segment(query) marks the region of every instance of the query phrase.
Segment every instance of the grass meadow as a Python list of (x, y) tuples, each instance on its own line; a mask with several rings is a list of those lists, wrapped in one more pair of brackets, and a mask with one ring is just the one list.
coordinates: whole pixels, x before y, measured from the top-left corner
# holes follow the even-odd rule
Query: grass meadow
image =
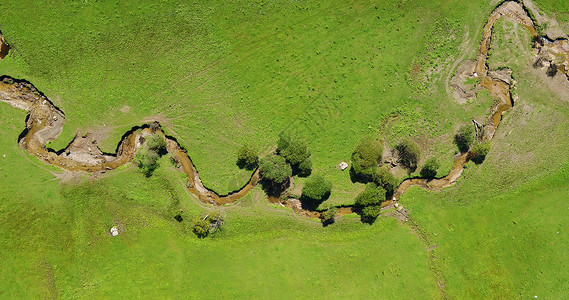
[[(122, 134), (133, 126), (159, 119), (167, 133), (175, 136), (193, 160), (205, 185), (223, 194), (241, 187), (251, 175), (235, 166), (236, 151), (243, 143), (251, 143), (265, 154), (274, 149), (279, 132), (286, 131), (306, 139), (312, 152), (315, 173), (333, 180), (332, 196), (322, 206), (352, 203), (362, 186), (351, 183), (348, 172), (336, 170), (337, 163), (349, 160), (355, 143), (366, 135), (377, 135), (382, 120), (393, 113), (399, 116), (382, 131), (387, 145), (394, 146), (401, 138), (415, 139), (422, 149), (422, 161), (434, 155), (441, 161), (440, 176), (450, 169), (455, 148), (451, 143), (454, 130), (474, 117), (484, 121), (493, 101), (486, 92), (461, 106), (444, 89), (458, 62), (475, 57), (483, 25), (496, 3), (488, 1), (233, 1), (229, 2), (139, 1), (1, 1), (0, 5), (0, 30), (13, 49), (0, 64), (0, 74), (29, 80), (67, 114), (63, 135), (49, 146), (60, 150), (72, 140), (77, 130), (97, 132), (102, 151), (113, 152)], [(268, 204), (259, 187), (237, 204), (221, 208), (227, 223), (222, 231), (200, 240), (190, 230), (191, 219), (212, 209), (187, 193), (183, 174), (175, 170), (164, 157), (153, 177), (147, 178), (130, 165), (97, 177), (86, 175), (62, 182), (54, 176), (62, 172), (37, 160), (18, 147), (17, 138), (24, 128), (25, 112), (0, 103), (0, 166), (0, 270), (0, 298), (221, 298), (328, 298), (431, 299), (440, 297), (426, 245), (405, 225), (383, 215), (372, 225), (363, 225), (355, 215), (345, 216), (329, 227), (293, 214), (290, 210)], [(549, 89), (540, 71), (532, 69), (528, 38), (521, 28), (516, 38), (512, 24), (500, 21), (489, 62), (492, 67), (506, 66), (513, 69), (519, 101), (505, 116), (486, 161), (482, 165), (469, 164), (459, 184), (439, 193), (412, 187), (400, 201), (437, 246), (434, 250), (451, 299), (488, 298), (562, 298), (569, 294), (567, 214), (569, 208), (568, 107), (560, 95)], [(562, 21), (569, 10), (557, 1), (534, 1)], [(119, 223), (124, 232), (112, 239), (109, 229)], [(184, 217), (181, 223), (173, 219), (176, 213)]]

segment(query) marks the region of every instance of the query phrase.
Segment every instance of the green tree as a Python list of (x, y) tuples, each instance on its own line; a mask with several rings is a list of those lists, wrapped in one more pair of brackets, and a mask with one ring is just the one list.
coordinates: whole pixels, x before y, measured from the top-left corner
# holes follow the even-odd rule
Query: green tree
[(420, 149), (418, 145), (414, 142), (409, 140), (403, 140), (395, 148), (401, 164), (409, 170), (413, 171), (417, 168), (417, 164), (420, 158)]
[(283, 133), (281, 133), (279, 139), (277, 143), (277, 153), (285, 158), (294, 168), (310, 157), (311, 154), (306, 143), (295, 136), (293, 136)]
[(136, 155), (135, 162), (139, 168), (146, 177), (150, 177), (153, 173), (155, 169), (159, 166), (158, 161), (160, 155), (156, 152), (145, 147), (141, 148)]
[(373, 223), (375, 220), (379, 215), (381, 211), (381, 207), (378, 205), (371, 205), (373, 206), (368, 206), (362, 209), (361, 216), (362, 221), (366, 223)]
[(206, 237), (209, 233), (210, 227), (210, 221), (205, 218), (199, 217), (193, 220), (193, 231), (198, 237), (202, 238)]
[(482, 163), (485, 159), (487, 154), (488, 154), (491, 149), (492, 143), (491, 145), (491, 141), (486, 141), (482, 142), (478, 142), (473, 145), (472, 150), (472, 154), (473, 156), (472, 161), (478, 164)]
[(425, 163), (423, 167), (420, 172), (422, 177), (428, 178), (432, 178), (436, 177), (437, 172), (440, 166), (440, 165), (436, 158), (434, 157), (430, 157)]
[(240, 168), (249, 170), (253, 170), (258, 166), (258, 162), (259, 160), (257, 151), (250, 145), (246, 144), (239, 148), (239, 149), (237, 153), (237, 166)]
[(373, 180), (373, 175), (375, 174), (378, 167), (378, 163), (382, 156), (383, 152), (383, 148), (382, 144), (379, 140), (372, 138), (363, 138), (356, 146), (352, 154), (352, 166), (351, 171), (355, 177), (356, 181), (367, 182)]
[(372, 182), (367, 184), (366, 185), (365, 190), (358, 195), (355, 200), (355, 206), (362, 209), (368, 206), (374, 205), (378, 205), (385, 200), (386, 194), (386, 190)]
[(395, 189), (398, 185), (398, 181), (395, 177), (389, 170), (387, 166), (383, 166), (379, 168), (378, 168), (376, 172), (374, 173), (373, 178), (373, 182), (382, 187), (386, 190), (387, 193), (391, 194)]
[(469, 149), (475, 139), (475, 131), (474, 126), (470, 125), (463, 125), (455, 135), (454, 140), (455, 143), (458, 147), (461, 152), (464, 153), (468, 152)]
[(323, 212), (322, 211), (321, 217), (324, 226), (326, 226), (335, 222), (335, 217), (338, 211), (336, 207), (332, 207), (327, 210)]
[(301, 177), (309, 177), (312, 171), (312, 163), (310, 158), (308, 158), (306, 159), (298, 165), (297, 172), (298, 176)]
[(314, 175), (309, 178), (306, 182), (302, 190), (302, 195), (301, 199), (304, 205), (309, 206), (307, 207), (315, 208), (328, 198), (331, 192), (332, 186), (331, 182), (325, 178), (319, 175)]
[(283, 183), (287, 180), (292, 176), (292, 171), (291, 166), (287, 163), (286, 159), (280, 156), (271, 154), (261, 160), (259, 164), (259, 168), (261, 176), (266, 180), (279, 184)]
[(155, 134), (146, 138), (146, 142), (145, 143), (147, 148), (159, 154), (160, 155), (162, 155), (166, 153), (166, 143), (163, 137), (159, 135)]
[(374, 183), (367, 183), (365, 190), (358, 195), (355, 201), (355, 205), (358, 210), (361, 217), (362, 222), (367, 223), (373, 223), (379, 214), (381, 210), (381, 204), (385, 199), (386, 195), (386, 191), (382, 187), (378, 186)]

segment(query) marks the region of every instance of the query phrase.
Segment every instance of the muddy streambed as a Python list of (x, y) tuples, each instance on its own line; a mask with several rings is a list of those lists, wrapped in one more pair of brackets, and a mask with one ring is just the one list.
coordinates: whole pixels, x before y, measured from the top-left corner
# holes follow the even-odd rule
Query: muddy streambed
[[(65, 170), (95, 173), (110, 171), (133, 161), (137, 151), (143, 146), (146, 137), (153, 134), (159, 134), (166, 142), (167, 150), (186, 175), (186, 188), (203, 202), (218, 205), (234, 203), (244, 196), (260, 182), (259, 170), (254, 171), (249, 181), (240, 189), (227, 195), (220, 195), (204, 186), (200, 179), (198, 171), (187, 153), (174, 138), (165, 135), (157, 122), (139, 127), (135, 127), (124, 135), (118, 146), (115, 154), (103, 153), (89, 134), (85, 135), (78, 134), (68, 147), (57, 152), (47, 148), (46, 144), (59, 136), (65, 123), (65, 115), (29, 82), (2, 76), (0, 80), (0, 100), (20, 109), (27, 110), (26, 128), (22, 133), (18, 142), (20, 147), (46, 163), (57, 166)], [(534, 38), (539, 39), (534, 23), (520, 3), (512, 1), (503, 3), (493, 11), (484, 27), (483, 36), (476, 61), (465, 61), (451, 82), (451, 86), (457, 91), (458, 97), (474, 97), (479, 90), (487, 89), (492, 97), (498, 100), (484, 126), (484, 135), (482, 139), (488, 140), (492, 139), (504, 113), (514, 105), (510, 91), (513, 81), (509, 70), (489, 70), (487, 64), (494, 24), (499, 18), (504, 17), (521, 24), (530, 31)], [(410, 186), (418, 186), (432, 190), (437, 190), (454, 185), (462, 174), (466, 163), (475, 155), (470, 152), (455, 155), (454, 162), (449, 174), (441, 178), (433, 179), (418, 178), (406, 179), (396, 188), (392, 199), (381, 204), (383, 211), (397, 206), (398, 199)], [(551, 66), (553, 59), (559, 57), (558, 53), (566, 53), (569, 58), (569, 42), (565, 40), (550, 41), (543, 38), (541, 43), (536, 43), (537, 56)], [(310, 218), (321, 218), (321, 212), (303, 208), (299, 200), (293, 198), (281, 203), (280, 199), (271, 197), (268, 201), (289, 207), (296, 213)], [(6, 55), (10, 49), (0, 34), (0, 59)], [(338, 215), (353, 214), (356, 209), (351, 206), (338, 207)], [(470, 89), (462, 85), (465, 79), (479, 77), (477, 85)], [(569, 68), (569, 59), (564, 62), (555, 62), (566, 75)]]

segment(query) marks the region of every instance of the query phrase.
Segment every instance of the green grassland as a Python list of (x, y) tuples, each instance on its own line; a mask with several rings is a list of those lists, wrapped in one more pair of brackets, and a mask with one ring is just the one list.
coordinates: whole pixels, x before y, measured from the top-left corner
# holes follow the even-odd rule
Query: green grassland
[[(472, 34), (492, 9), (484, 1), (466, 4), (459, 1), (422, 2), (416, 1), (378, 3), (367, 1), (315, 1), (187, 3), (166, 2), (156, 3), (135, 2), (118, 5), (107, 2), (68, 2), (48, 3), (11, 1), (0, 4), (1, 29), (14, 48), (12, 54), (2, 63), (1, 72), (31, 81), (67, 114), (63, 135), (50, 146), (58, 150), (68, 144), (77, 130), (100, 132), (103, 151), (113, 151), (121, 135), (131, 127), (153, 119), (161, 120), (168, 130), (187, 148), (206, 185), (223, 194), (235, 190), (245, 183), (249, 175), (235, 166), (235, 152), (242, 143), (251, 142), (265, 153), (272, 149), (281, 130), (296, 133), (307, 140), (313, 153), (314, 171), (332, 179), (335, 187), (330, 202), (347, 204), (355, 197), (348, 174), (337, 171), (335, 167), (340, 161), (348, 161), (355, 143), (364, 135), (377, 134), (382, 118), (395, 111), (403, 112), (391, 136), (391, 144), (401, 137), (424, 138), (424, 150), (429, 151), (434, 144), (430, 140), (448, 133), (456, 124), (467, 121), (472, 116), (469, 111), (449, 100), (440, 83), (433, 80), (445, 78), (448, 64), (460, 54), (457, 50), (467, 31)], [(441, 156), (450, 152), (452, 145), (438, 151)], [(450, 165), (451, 157), (444, 155)]]
[[(67, 114), (63, 135), (49, 146), (60, 150), (80, 131), (99, 131), (103, 150), (112, 152), (126, 129), (156, 118), (188, 151), (206, 185), (223, 194), (240, 187), (251, 175), (235, 166), (235, 151), (247, 141), (268, 154), (282, 130), (305, 138), (313, 152), (314, 172), (333, 180), (332, 196), (323, 206), (351, 203), (362, 187), (351, 183), (349, 175), (334, 168), (341, 161), (349, 161), (355, 143), (365, 135), (376, 135), (384, 118), (395, 112), (398, 116), (383, 133), (390, 147), (402, 138), (411, 137), (423, 148), (422, 161), (434, 155), (442, 162), (440, 176), (450, 169), (455, 148), (451, 142), (454, 130), (474, 117), (483, 121), (493, 100), (485, 93), (461, 106), (447, 95), (444, 82), (455, 61), (475, 57), (482, 27), (493, 7), (488, 1), (283, 1), (181, 2), (39, 1), (5, 1), (0, 3), (0, 29), (14, 49), (0, 64), (0, 73), (29, 80)], [(407, 226), (383, 215), (372, 225), (362, 225), (357, 217), (345, 216), (329, 227), (293, 214), (290, 210), (268, 204), (260, 188), (256, 188), (238, 204), (222, 208), (227, 223), (222, 231), (204, 240), (191, 233), (190, 220), (212, 208), (193, 198), (184, 188), (185, 179), (164, 157), (153, 177), (147, 178), (131, 166), (96, 177), (86, 176), (62, 183), (52, 175), (62, 171), (44, 164), (19, 148), (16, 141), (24, 126), (25, 112), (0, 103), (0, 176), (0, 271), (0, 298), (175, 298), (398, 298), (423, 299), (440, 297), (426, 246)], [(459, 184), (439, 193), (412, 188), (400, 200), (436, 245), (434, 251), (450, 298), (562, 298), (568, 294), (567, 214), (569, 207), (568, 106), (542, 82), (529, 57), (529, 36), (519, 26), (520, 45), (513, 42), (511, 23), (499, 21), (489, 64), (493, 67), (507, 66), (513, 69), (519, 100), (498, 129), (490, 154), (482, 165), (469, 164)], [(549, 14), (568, 15), (555, 1), (536, 1)], [(119, 221), (125, 230), (115, 239), (107, 231)], [(181, 211), (184, 221), (177, 223), (173, 217)]]
[[(73, 183), (60, 184), (44, 166), (17, 147), (16, 141), (23, 113), (2, 104), (0, 111), (4, 118), (0, 122), (3, 159), (0, 173), (3, 188), (0, 197), (1, 224), (0, 229), (0, 268), (5, 271), (0, 275), (0, 293), (2, 298), (131, 298), (182, 297), (203, 298), (220, 297), (261, 298), (274, 297), (287, 298), (366, 297), (370, 296), (395, 298), (402, 293), (418, 298), (426, 295), (433, 299), (438, 292), (428, 265), (428, 259), (421, 241), (391, 218), (384, 218), (374, 226), (363, 225), (355, 218), (344, 218), (332, 227), (323, 228), (320, 224), (267, 204), (259, 187), (239, 204), (225, 209), (228, 225), (211, 238), (200, 240), (191, 232), (189, 223), (194, 216), (206, 211), (206, 206), (186, 193), (181, 175), (164, 158), (160, 167), (150, 179), (131, 168), (125, 168), (103, 178), (82, 178)], [(107, 230), (118, 222), (123, 226), (124, 232), (118, 239), (112, 238)], [(173, 216), (181, 211), (185, 219), (180, 223), (174, 221)], [(25, 185), (17, 181), (26, 178)]]

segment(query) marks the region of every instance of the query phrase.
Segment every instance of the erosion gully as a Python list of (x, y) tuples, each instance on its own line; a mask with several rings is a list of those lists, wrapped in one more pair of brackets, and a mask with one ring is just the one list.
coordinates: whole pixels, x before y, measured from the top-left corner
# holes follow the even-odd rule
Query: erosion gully
[[(118, 146), (115, 154), (103, 153), (89, 135), (82, 136), (78, 134), (68, 147), (57, 152), (46, 147), (47, 143), (56, 139), (62, 131), (65, 120), (65, 114), (58, 108), (29, 82), (12, 78), (4, 75), (0, 79), (0, 100), (20, 109), (28, 111), (25, 129), (20, 136), (19, 146), (46, 163), (51, 164), (68, 171), (93, 173), (110, 171), (133, 161), (136, 153), (143, 145), (146, 137), (153, 134), (159, 134), (166, 142), (168, 151), (186, 175), (186, 188), (203, 202), (218, 205), (234, 203), (244, 196), (260, 182), (259, 170), (254, 171), (249, 181), (240, 189), (227, 195), (220, 195), (204, 186), (194, 165), (187, 153), (174, 138), (165, 135), (157, 122), (139, 127), (135, 127), (124, 135)], [(498, 6), (491, 14), (483, 30), (483, 36), (476, 61), (470, 63), (465, 76), (478, 77), (479, 82), (474, 91), (487, 89), (492, 96), (500, 101), (494, 106), (484, 129), (485, 134), (484, 139), (492, 139), (504, 113), (514, 105), (510, 90), (512, 82), (509, 70), (494, 71), (488, 70), (487, 59), (491, 43), (492, 31), (495, 22), (502, 17), (518, 22), (530, 31), (534, 38), (540, 38), (532, 21), (522, 4), (512, 1), (507, 1)], [(405, 179), (394, 191), (393, 198), (383, 203), (383, 209), (393, 208), (404, 192), (411, 186), (418, 186), (432, 190), (437, 190), (454, 185), (462, 174), (466, 163), (474, 156), (471, 152), (455, 155), (453, 167), (445, 177), (433, 179), (419, 178)], [(298, 201), (286, 201), (283, 205), (290, 207), (296, 213), (313, 218), (321, 218), (321, 212), (302, 208)], [(537, 48), (549, 47), (559, 52), (566, 52), (569, 58), (569, 49), (564, 49), (568, 45), (567, 40), (550, 41), (543, 37), (544, 44), (535, 43)], [(6, 56), (10, 48), (0, 33), (0, 60)], [(355, 209), (350, 206), (338, 207), (338, 215), (352, 214)], [(280, 203), (279, 198), (269, 198), (269, 202)], [(566, 72), (568, 68), (560, 69)]]

